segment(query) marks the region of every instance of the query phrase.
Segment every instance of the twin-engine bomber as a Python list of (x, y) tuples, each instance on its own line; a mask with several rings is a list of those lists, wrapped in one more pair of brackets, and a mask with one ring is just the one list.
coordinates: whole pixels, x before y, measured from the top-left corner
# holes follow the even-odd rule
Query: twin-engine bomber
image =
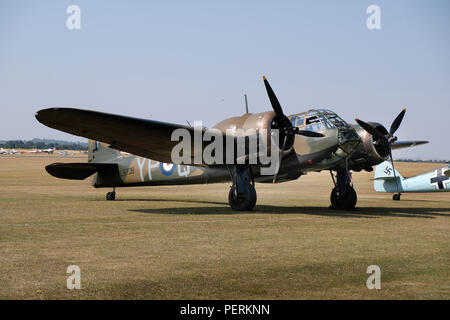
[[(372, 167), (389, 159), (393, 165), (392, 150), (423, 144), (428, 141), (398, 141), (394, 135), (403, 120), (406, 108), (396, 117), (388, 131), (382, 124), (355, 119), (358, 124), (349, 124), (332, 111), (325, 109), (315, 109), (288, 116), (284, 114), (280, 103), (267, 80), (263, 77), (266, 90), (273, 110), (257, 114), (246, 113), (241, 116), (223, 120), (213, 127), (224, 141), (239, 141), (244, 131), (244, 140), (251, 137), (245, 134), (250, 128), (263, 142), (272, 159), (276, 159), (275, 171), (266, 175), (263, 170), (272, 164), (251, 161), (253, 149), (244, 147), (239, 159), (234, 152), (231, 161), (210, 162), (198, 161), (196, 149), (183, 155), (183, 161), (175, 163), (171, 152), (178, 142), (172, 139), (173, 132), (178, 129), (186, 130), (192, 138), (191, 146), (195, 145), (194, 136), (205, 133), (207, 129), (156, 121), (72, 108), (51, 108), (38, 111), (36, 117), (38, 121), (49, 127), (89, 139), (88, 163), (54, 163), (46, 167), (47, 172), (58, 178), (81, 180), (93, 175), (92, 186), (114, 188), (106, 195), (107, 200), (115, 200), (115, 187), (170, 185), (198, 184), (230, 181), (229, 202), (232, 209), (243, 211), (252, 210), (255, 206), (257, 198), (254, 182), (267, 183), (278, 183), (297, 179), (308, 172), (330, 171), (334, 186), (330, 197), (332, 209), (353, 210), (357, 202), (357, 195), (351, 179), (351, 171), (373, 171)], [(201, 153), (209, 147), (208, 141), (202, 141), (199, 147)], [(221, 150), (226, 158), (230, 150)], [(259, 137), (261, 132), (267, 132), (266, 137)], [(275, 138), (275, 147), (270, 143)]]

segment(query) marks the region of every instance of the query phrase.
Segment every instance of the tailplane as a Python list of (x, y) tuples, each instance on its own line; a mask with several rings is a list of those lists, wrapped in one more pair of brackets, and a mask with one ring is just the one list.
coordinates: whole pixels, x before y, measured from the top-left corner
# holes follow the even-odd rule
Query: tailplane
[(117, 163), (53, 163), (45, 167), (46, 171), (51, 175), (55, 177), (63, 179), (78, 180), (83, 180), (95, 173), (101, 173), (106, 175), (110, 174), (111, 175), (117, 172)]
[(97, 173), (103, 177), (108, 177), (117, 178), (118, 174), (118, 167), (117, 160), (121, 155), (120, 151), (108, 147), (108, 145), (94, 140), (88, 140), (88, 162), (76, 163), (54, 163), (46, 166), (46, 171), (51, 175), (58, 178), (76, 180), (82, 180), (96, 173)]

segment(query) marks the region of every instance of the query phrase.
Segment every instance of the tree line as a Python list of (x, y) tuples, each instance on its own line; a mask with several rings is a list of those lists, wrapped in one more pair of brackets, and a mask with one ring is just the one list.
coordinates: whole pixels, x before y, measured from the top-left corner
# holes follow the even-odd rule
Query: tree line
[(443, 160), (433, 159), (427, 160), (415, 159), (411, 159), (403, 158), (401, 159), (395, 159), (395, 162), (412, 162), (429, 163), (449, 163), (450, 165), (450, 160)]
[(23, 140), (11, 140), (7, 141), (0, 141), (0, 148), (13, 149), (44, 149), (53, 148), (60, 149), (85, 151), (89, 148), (86, 143), (66, 142), (50, 142), (31, 140), (27, 141)]

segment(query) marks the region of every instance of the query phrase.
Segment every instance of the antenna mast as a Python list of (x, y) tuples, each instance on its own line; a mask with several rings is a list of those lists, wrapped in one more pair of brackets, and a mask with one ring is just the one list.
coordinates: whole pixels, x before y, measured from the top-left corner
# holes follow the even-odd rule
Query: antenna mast
[(248, 107), (247, 94), (244, 94), (245, 102), (246, 113), (248, 113)]

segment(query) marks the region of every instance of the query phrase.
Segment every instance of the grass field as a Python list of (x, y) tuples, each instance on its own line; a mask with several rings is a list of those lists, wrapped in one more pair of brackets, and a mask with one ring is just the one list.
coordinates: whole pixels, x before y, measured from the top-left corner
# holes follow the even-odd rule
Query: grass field
[[(274, 185), (257, 185), (258, 201), (255, 211), (248, 213), (232, 212), (227, 203), (229, 184), (118, 189), (116, 202), (105, 201), (106, 189), (93, 189), (88, 180), (79, 182), (53, 178), (45, 172), (44, 166), (56, 160), (48, 157), (3, 157), (0, 162), (0, 299), (300, 299), (450, 299), (450, 193), (434, 194), (404, 194), (401, 202), (393, 202), (390, 194), (376, 194), (372, 188), (371, 173), (354, 173), (354, 179), (359, 198), (358, 210), (351, 212), (329, 210), (329, 195), (332, 183), (328, 172), (309, 174), (296, 181)], [(81, 290), (66, 289), (67, 267), (74, 264), (81, 268)], [(378, 265), (381, 269), (381, 290), (367, 290), (368, 265)], [(441, 165), (398, 163), (398, 169), (403, 175), (410, 176)], [(74, 159), (57, 159), (69, 162)]]

